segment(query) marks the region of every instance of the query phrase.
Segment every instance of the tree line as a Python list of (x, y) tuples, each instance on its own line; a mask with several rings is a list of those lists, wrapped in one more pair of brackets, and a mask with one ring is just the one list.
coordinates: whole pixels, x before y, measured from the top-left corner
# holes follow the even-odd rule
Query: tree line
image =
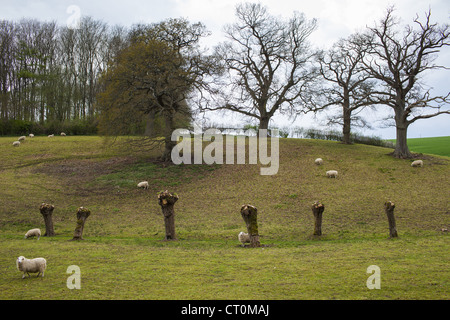
[[(17, 22), (2, 20), (0, 24), (0, 120), (3, 124), (4, 130), (8, 123), (13, 126), (15, 122), (19, 124), (18, 130), (27, 130), (20, 125), (37, 123), (43, 125), (47, 123), (71, 121), (90, 122), (95, 121), (97, 111), (95, 107), (96, 96), (101, 89), (98, 80), (101, 72), (107, 68), (107, 64), (122, 48), (125, 42), (126, 33), (124, 28), (119, 26), (110, 27), (104, 23), (89, 17), (85, 17), (80, 20), (79, 28), (75, 29), (63, 26), (58, 26), (56, 22), (43, 22), (31, 19), (23, 19)], [(11, 132), (0, 132), (6, 134)]]
[(170, 140), (173, 129), (182, 124), (188, 124), (194, 112), (229, 110), (257, 120), (261, 129), (267, 129), (271, 118), (278, 112), (296, 117), (308, 112), (317, 112), (334, 107), (340, 111), (329, 120), (342, 126), (344, 143), (350, 143), (351, 126), (368, 124), (358, 113), (364, 108), (370, 107), (380, 111), (387, 106), (391, 111), (388, 117), (396, 126), (397, 140), (394, 156), (402, 158), (412, 157), (406, 142), (408, 126), (418, 120), (449, 113), (450, 92), (436, 96), (423, 80), (423, 75), (432, 70), (447, 68), (434, 62), (441, 48), (450, 45), (450, 25), (432, 22), (430, 9), (423, 18), (417, 15), (410, 24), (403, 24), (390, 6), (379, 22), (332, 44), (328, 50), (318, 50), (310, 43), (318, 22), (298, 12), (286, 19), (271, 15), (262, 4), (242, 3), (236, 6), (236, 22), (224, 27), (226, 40), (207, 52), (199, 47), (200, 40), (210, 34), (202, 23), (193, 23), (181, 18), (151, 24), (135, 25), (128, 29), (118, 26), (112, 27), (88, 17), (82, 19), (79, 28), (58, 27), (56, 23), (27, 20), (16, 22), (0, 21), (0, 120), (4, 123), (12, 119), (42, 124), (69, 121), (84, 121), (95, 124), (100, 133), (109, 135), (140, 134), (151, 137), (164, 136), (166, 161), (175, 142)]

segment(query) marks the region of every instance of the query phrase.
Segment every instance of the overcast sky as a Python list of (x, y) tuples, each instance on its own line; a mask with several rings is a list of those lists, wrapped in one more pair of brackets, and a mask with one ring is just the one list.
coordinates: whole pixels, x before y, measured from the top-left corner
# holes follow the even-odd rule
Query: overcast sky
[[(91, 16), (112, 25), (130, 26), (136, 23), (147, 23), (158, 22), (167, 18), (185, 17), (192, 22), (202, 21), (213, 34), (203, 43), (210, 48), (223, 39), (222, 26), (235, 21), (234, 10), (236, 4), (243, 1), (239, 0), (120, 0), (0, 0), (0, 19), (17, 20), (24, 18), (35, 18), (42, 21), (56, 20), (61, 26), (70, 23), (76, 15)], [(376, 0), (261, 0), (260, 2), (268, 7), (269, 13), (289, 18), (293, 11), (304, 12), (307, 18), (318, 18), (318, 28), (310, 40), (318, 47), (327, 48), (340, 38), (345, 37), (354, 32), (365, 29), (367, 25), (372, 26), (383, 16), (388, 6), (395, 4), (397, 14), (404, 23), (411, 23), (416, 14), (422, 15), (431, 8), (433, 21), (443, 24), (450, 23), (450, 0), (399, 0), (395, 1)], [(450, 136), (450, 115), (443, 115), (431, 119), (420, 120), (410, 126), (408, 137)], [(448, 92), (450, 88), (450, 71), (438, 71), (428, 76), (429, 84), (441, 92)], [(382, 129), (377, 127), (375, 131), (364, 131), (368, 134), (373, 134), (386, 138), (395, 138), (395, 128)], [(313, 128), (318, 121), (308, 116), (297, 119), (293, 125)], [(444, 48), (439, 57), (439, 62), (450, 67), (450, 48)], [(273, 125), (281, 126), (291, 124), (285, 117), (275, 117)], [(240, 116), (230, 116), (229, 122), (240, 122)], [(373, 112), (369, 114), (375, 116)]]

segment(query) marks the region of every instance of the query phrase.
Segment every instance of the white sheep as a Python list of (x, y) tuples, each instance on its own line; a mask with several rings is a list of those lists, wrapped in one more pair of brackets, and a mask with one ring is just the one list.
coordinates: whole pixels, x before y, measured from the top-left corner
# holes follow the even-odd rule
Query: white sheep
[(16, 147), (20, 146), (20, 141), (14, 141), (13, 144), (14, 147)]
[(38, 273), (37, 278), (41, 273), (43, 278), (44, 276), (44, 272), (47, 266), (47, 264), (46, 259), (42, 258), (28, 259), (23, 256), (19, 256), (16, 262), (17, 269), (23, 273), (22, 279), (25, 278), (25, 274), (26, 274), (30, 277), (30, 273)]
[(147, 189), (149, 188), (149, 183), (146, 181), (144, 181), (137, 184), (137, 186), (138, 188), (142, 188)]
[(335, 170), (330, 170), (326, 172), (326, 176), (329, 178), (337, 178), (338, 174), (339, 173)]
[(35, 137), (34, 136), (34, 134), (30, 133), (29, 136), (31, 138)]
[(317, 158), (316, 160), (315, 158), (315, 164), (318, 165), (322, 165), (323, 164), (323, 160), (321, 158)]
[(54, 134), (52, 134), (47, 136), (50, 138), (54, 137)]
[(39, 240), (41, 235), (41, 232), (39, 228), (34, 228), (36, 229), (32, 229), (28, 231), (27, 232), (25, 235), (25, 239), (27, 239), (27, 238), (36, 236), (37, 238), (37, 240)]
[(413, 167), (423, 167), (423, 161), (421, 160), (416, 160), (412, 162), (411, 165)]
[(23, 141), (27, 138), (24, 136), (22, 136), (18, 138), (18, 141)]
[(250, 237), (248, 233), (240, 232), (238, 236), (239, 241), (243, 244), (242, 245), (243, 247), (245, 243), (250, 243)]
[(66, 136), (67, 135), (63, 132), (62, 131), (60, 135), (62, 136)]

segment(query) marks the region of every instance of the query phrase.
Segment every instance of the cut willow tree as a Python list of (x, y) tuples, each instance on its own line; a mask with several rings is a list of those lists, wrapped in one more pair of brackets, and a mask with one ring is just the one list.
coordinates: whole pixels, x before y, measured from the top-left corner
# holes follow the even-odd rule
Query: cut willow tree
[(386, 201), (384, 207), (385, 205), (385, 211), (388, 219), (389, 227), (389, 232), (390, 238), (393, 238), (398, 237), (398, 233), (397, 232), (395, 219), (394, 214), (395, 205), (393, 202), (389, 201)]
[(251, 205), (243, 205), (241, 208), (241, 215), (246, 224), (248, 235), (249, 233), (250, 241), (250, 247), (261, 247), (260, 243), (258, 230), (257, 215), (257, 208)]
[(83, 236), (82, 238), (85, 223), (88, 217), (90, 216), (91, 212), (87, 208), (81, 207), (77, 209), (77, 222), (76, 227), (74, 232), (74, 236), (72, 240), (83, 240)]
[(314, 227), (314, 231), (313, 235), (316, 236), (321, 236), (322, 234), (322, 217), (324, 210), (324, 205), (317, 201), (313, 203), (312, 207), (312, 211), (314, 216), (315, 222)]
[(40, 207), (40, 212), (42, 215), (44, 219), (46, 231), (44, 235), (48, 237), (55, 236), (54, 228), (53, 224), (52, 215), (53, 214), (54, 206), (50, 204), (44, 203), (42, 203)]
[(175, 216), (174, 205), (177, 201), (179, 199), (177, 194), (173, 193), (166, 191), (158, 193), (158, 202), (161, 207), (164, 216), (165, 228), (166, 235), (165, 236), (165, 240), (177, 240), (176, 236), (175, 227)]

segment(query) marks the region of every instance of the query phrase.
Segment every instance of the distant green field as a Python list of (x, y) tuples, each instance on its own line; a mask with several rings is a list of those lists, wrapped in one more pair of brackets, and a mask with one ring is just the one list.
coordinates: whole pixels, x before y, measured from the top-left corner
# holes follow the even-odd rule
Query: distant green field
[[(438, 137), (422, 138), (418, 138), (408, 139), (408, 146), (411, 152), (423, 153), (439, 155), (446, 156), (450, 157), (450, 135), (445, 137)], [(391, 141), (395, 143), (395, 139), (389, 141)]]

